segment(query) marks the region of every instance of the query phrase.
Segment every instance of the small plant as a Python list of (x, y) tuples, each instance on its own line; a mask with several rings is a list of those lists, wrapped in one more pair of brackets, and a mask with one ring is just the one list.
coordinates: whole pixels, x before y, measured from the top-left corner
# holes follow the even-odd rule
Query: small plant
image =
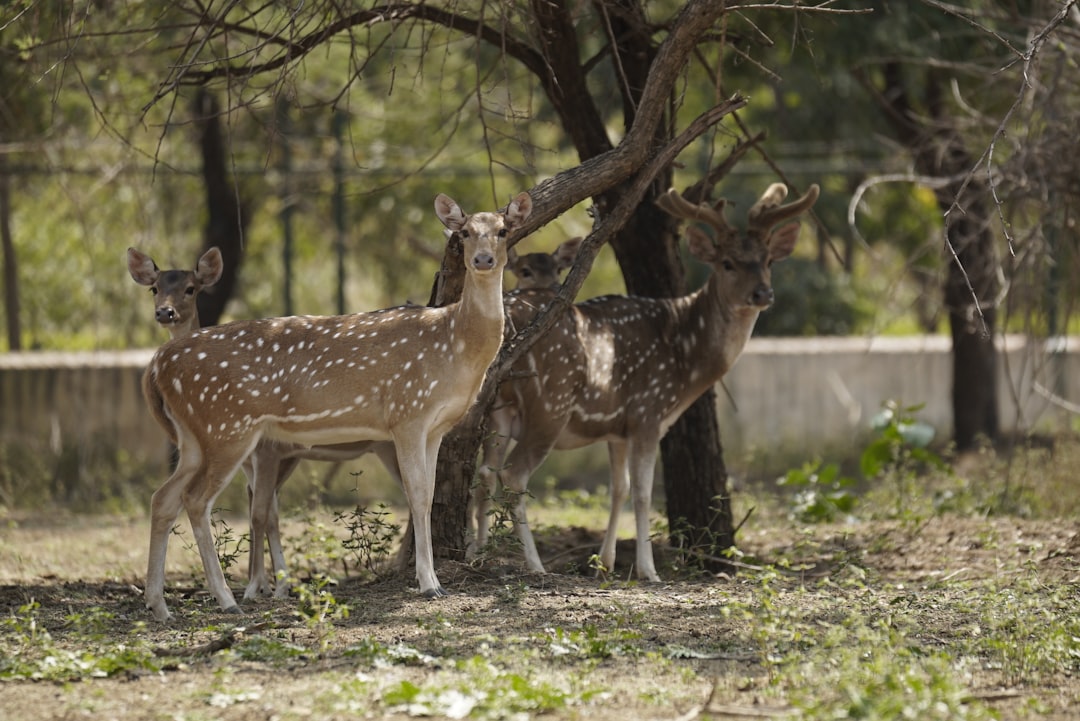
[(298, 597), (298, 604), (294, 614), (314, 633), (320, 655), (325, 654), (335, 636), (334, 621), (347, 619), (349, 615), (349, 607), (336, 599), (330, 589), (337, 583), (331, 578), (321, 574), (316, 574), (306, 583), (292, 579), (293, 592)]
[(903, 406), (895, 401), (887, 401), (881, 413), (875, 417), (873, 425), (878, 434), (860, 455), (860, 470), (866, 478), (893, 482), (895, 486), (895, 505), (893, 513), (894, 518), (919, 525), (920, 519), (909, 500), (921, 496), (921, 489), (917, 483), (919, 476), (929, 469), (949, 471), (941, 457), (927, 447), (934, 437), (933, 428), (916, 420), (915, 415), (923, 405)]
[(359, 504), (350, 512), (335, 514), (335, 522), (344, 526), (350, 536), (342, 541), (342, 546), (353, 555), (355, 566), (377, 575), (379, 569), (390, 555), (396, 539), (400, 532), (399, 527), (388, 518), (392, 515), (385, 504), (381, 503), (373, 510)]
[(214, 541), (217, 554), (223, 570), (226, 574), (237, 562), (239, 558), (248, 548), (250, 539), (249, 534), (243, 534), (238, 537), (234, 535), (234, 531), (223, 516), (224, 509), (214, 509), (211, 518), (211, 523), (214, 534)]
[(792, 504), (791, 516), (805, 523), (834, 522), (851, 514), (856, 503), (856, 497), (851, 490), (855, 483), (853, 479), (840, 475), (839, 465), (832, 463), (825, 464), (819, 461), (805, 463), (801, 468), (789, 470), (785, 476), (778, 481), (779, 485), (796, 489)]

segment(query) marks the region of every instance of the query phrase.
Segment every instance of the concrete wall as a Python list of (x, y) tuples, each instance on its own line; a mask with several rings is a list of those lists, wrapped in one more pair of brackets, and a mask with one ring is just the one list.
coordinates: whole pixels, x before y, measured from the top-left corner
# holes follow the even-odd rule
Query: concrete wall
[[(909, 338), (821, 338), (753, 339), (731, 373), (717, 393), (722, 435), (728, 462), (736, 468), (744, 457), (782, 452), (786, 457), (808, 459), (857, 447), (869, 421), (887, 398), (907, 404), (926, 404), (918, 418), (936, 426), (941, 438), (951, 436), (951, 362), (947, 337), (917, 337)], [(135, 463), (145, 463), (164, 475), (166, 463), (164, 434), (146, 410), (140, 391), (140, 378), (153, 351), (59, 353), (43, 352), (0, 354), (0, 449), (15, 443), (35, 453), (54, 454), (71, 447), (126, 450)], [(1070, 415), (1036, 391), (1036, 383), (1074, 404), (1080, 404), (1080, 337), (1059, 342), (1056, 353), (1049, 353), (1044, 342), (1031, 342), (1017, 336), (1004, 339), (1000, 379), (1002, 430), (1067, 427)]]

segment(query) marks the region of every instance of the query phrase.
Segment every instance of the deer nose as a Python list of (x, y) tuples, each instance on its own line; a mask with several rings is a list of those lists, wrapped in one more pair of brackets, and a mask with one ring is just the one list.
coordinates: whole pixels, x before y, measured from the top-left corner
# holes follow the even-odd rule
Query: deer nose
[(484, 252), (476, 254), (473, 259), (473, 265), (476, 270), (492, 270), (495, 266), (495, 259), (492, 254)]
[(754, 289), (751, 295), (751, 301), (753, 305), (760, 307), (766, 307), (771, 306), (774, 301), (774, 292), (771, 287), (761, 284)]
[(177, 315), (174, 308), (166, 306), (157, 309), (155, 313), (156, 321), (163, 324), (175, 322), (177, 318)]

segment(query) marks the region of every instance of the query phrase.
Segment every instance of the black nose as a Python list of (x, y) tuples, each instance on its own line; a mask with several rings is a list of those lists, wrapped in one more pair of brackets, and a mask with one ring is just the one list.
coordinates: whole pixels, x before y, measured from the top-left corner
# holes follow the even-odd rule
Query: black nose
[(489, 270), (495, 268), (495, 261), (494, 256), (489, 253), (480, 253), (473, 257), (473, 265), (476, 270)]
[(158, 323), (171, 323), (175, 321), (177, 317), (177, 315), (174, 308), (166, 306), (156, 309), (155, 316)]
[(772, 288), (764, 285), (759, 285), (753, 290), (751, 297), (751, 302), (755, 305), (761, 307), (768, 307), (774, 302), (774, 292)]

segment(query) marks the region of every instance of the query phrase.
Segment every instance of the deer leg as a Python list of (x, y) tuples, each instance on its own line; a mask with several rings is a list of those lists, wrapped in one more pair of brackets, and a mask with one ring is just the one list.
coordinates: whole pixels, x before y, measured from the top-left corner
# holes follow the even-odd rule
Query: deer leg
[(299, 464), (301, 459), (297, 458), (288, 458), (279, 462), (276, 469), (274, 491), (266, 521), (266, 532), (271, 560), (273, 594), (275, 598), (287, 598), (289, 593), (289, 585), (282, 576), (288, 572), (288, 566), (284, 554), (279, 525), (279, 491), (283, 484), (291, 475)]
[(610, 473), (610, 488), (611, 504), (608, 524), (600, 551), (600, 559), (603, 569), (609, 572), (614, 569), (619, 518), (630, 489), (630, 481), (627, 462), (627, 443), (623, 441), (609, 441), (608, 446)]
[(475, 558), (488, 541), (490, 524), (489, 515), (492, 509), (498, 474), (504, 463), (509, 438), (505, 435), (500, 434), (499, 429), (494, 429), (482, 443), (483, 455), (478, 473), (479, 481), (471, 490), (469, 508), (467, 519), (471, 536), (466, 552), (466, 559)]
[(280, 472), (287, 462), (281, 461), (280, 454), (272, 444), (259, 444), (244, 465), (252, 466), (252, 474), (249, 478), (249, 492), (252, 497), (250, 508), (250, 547), (248, 584), (243, 595), (244, 600), (251, 600), (262, 594), (269, 594), (275, 590), (275, 583), (266, 570), (264, 552), (265, 540), (269, 540), (271, 567), (275, 571), (284, 569), (284, 560), (277, 520), (276, 493)]
[(433, 556), (430, 522), (430, 517), (434, 486), (434, 473), (441, 437), (429, 438), (424, 428), (423, 431), (398, 431), (394, 433), (394, 443), (413, 525), (416, 560), (416, 574), (421, 593), (430, 598), (447, 595), (435, 574)]
[[(387, 442), (376, 442), (371, 445), (371, 450), (382, 463), (391, 477), (404, 489), (404, 486), (394, 444)], [(402, 541), (393, 562), (393, 567), (399, 571), (404, 571), (408, 566), (412, 553), (412, 546), (404, 537), (413, 532), (411, 521), (411, 517), (405, 528)]]
[(213, 503), (252, 448), (243, 448), (238, 452), (232, 450), (233, 446), (220, 446), (222, 453), (213, 455), (205, 453), (200, 468), (181, 495), (192, 528), (207, 579), (209, 590), (224, 611), (231, 613), (242, 613), (227, 583), (217, 555), (211, 524), (211, 515)]
[(147, 575), (145, 589), (145, 602), (157, 620), (163, 622), (168, 621), (172, 616), (167, 607), (164, 599), (165, 567), (169, 536), (183, 506), (182, 493), (191, 482), (198, 469), (199, 459), (197, 454), (186, 454), (181, 451), (176, 470), (152, 496), (151, 505), (151, 525)]
[(527, 498), (527, 484), (532, 474), (549, 453), (554, 443), (554, 438), (535, 439), (521, 438), (508, 456), (505, 467), (499, 475), (503, 482), (504, 488), (513, 496), (511, 509), (515, 530), (522, 544), (527, 567), (533, 572), (545, 573), (527, 518), (526, 506)]
[(633, 504), (636, 530), (636, 565), (638, 578), (652, 582), (659, 582), (660, 578), (655, 569), (652, 545), (650, 539), (650, 517), (655, 467), (659, 438), (650, 438), (645, 441), (639, 439), (630, 442), (630, 458)]

